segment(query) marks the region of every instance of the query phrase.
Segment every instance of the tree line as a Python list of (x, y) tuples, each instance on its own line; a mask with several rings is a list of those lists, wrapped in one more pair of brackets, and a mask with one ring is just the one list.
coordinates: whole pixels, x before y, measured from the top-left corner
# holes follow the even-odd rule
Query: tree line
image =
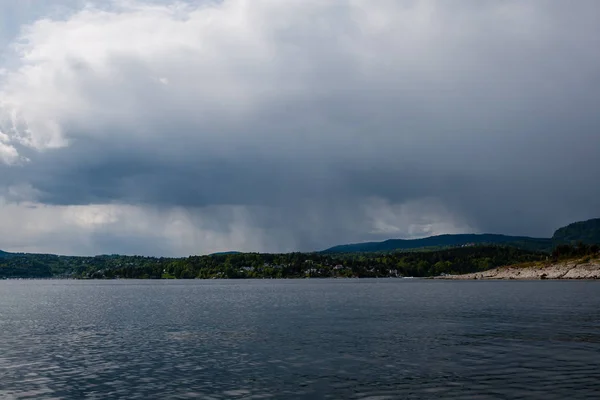
[[(0, 278), (64, 278), (87, 279), (207, 279), (218, 278), (237, 279), (260, 278), (313, 278), (346, 277), (368, 278), (373, 277), (398, 277), (409, 276), (420, 277), (477, 272), (504, 265), (546, 260), (549, 254), (504, 246), (471, 246), (428, 251), (410, 251), (386, 253), (359, 253), (339, 254), (305, 253), (272, 254), (250, 253), (221, 254), (180, 258), (164, 258), (133, 256), (107, 255), (92, 257), (75, 257), (50, 255), (20, 254), (0, 257)], [(567, 248), (562, 247), (555, 249), (561, 256), (567, 253)]]

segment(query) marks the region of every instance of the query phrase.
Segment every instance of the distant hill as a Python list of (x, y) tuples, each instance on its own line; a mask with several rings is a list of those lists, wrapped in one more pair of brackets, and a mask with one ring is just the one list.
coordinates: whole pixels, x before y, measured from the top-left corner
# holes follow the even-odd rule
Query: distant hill
[(580, 242), (587, 244), (600, 244), (600, 218), (576, 222), (556, 230), (552, 238), (535, 238), (520, 236), (512, 236), (496, 234), (450, 234), (434, 236), (420, 239), (391, 239), (380, 242), (371, 242), (350, 244), (335, 246), (325, 250), (321, 253), (344, 253), (367, 252), (387, 252), (405, 250), (434, 249), (475, 245), (494, 245), (499, 244), (527, 250), (550, 252), (555, 245), (562, 244), (576, 244)]
[[(90, 257), (64, 256), (45, 254), (8, 253), (0, 250), (0, 279), (11, 278), (72, 278), (95, 279), (130, 278), (140, 279), (251, 278), (362, 277), (435, 276), (445, 273), (454, 274), (482, 271), (504, 265), (547, 260), (550, 256), (554, 258), (597, 255), (598, 247), (589, 244), (600, 244), (600, 218), (572, 224), (557, 230), (552, 238), (537, 238), (491, 234), (474, 234), (442, 235), (413, 240), (393, 239), (380, 242), (361, 243), (336, 246), (322, 252), (271, 254), (228, 252), (216, 253), (212, 255), (175, 258), (110, 255)], [(580, 241), (589, 246), (569, 246)]]
[(586, 244), (600, 244), (600, 218), (584, 221), (576, 222), (556, 230), (552, 238), (554, 244), (577, 244), (578, 242), (582, 242)]
[(236, 251), (226, 251), (222, 252), (217, 252), (209, 254), (209, 255), (213, 256), (218, 255), (231, 255), (242, 254), (242, 252)]
[(430, 248), (457, 247), (471, 245), (492, 244), (499, 244), (508, 245), (529, 250), (548, 251), (552, 250), (552, 240), (544, 238), (535, 238), (520, 236), (511, 236), (496, 234), (446, 234), (419, 239), (392, 239), (381, 242), (372, 242), (351, 244), (336, 246), (330, 248), (323, 251), (325, 253), (342, 253), (365, 252), (387, 252), (401, 250), (410, 250)]

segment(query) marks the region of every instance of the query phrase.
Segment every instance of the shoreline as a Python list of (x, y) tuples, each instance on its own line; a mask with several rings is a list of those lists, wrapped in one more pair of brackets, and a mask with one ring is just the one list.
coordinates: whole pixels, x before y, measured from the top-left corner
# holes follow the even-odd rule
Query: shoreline
[(460, 275), (450, 275), (437, 277), (434, 279), (463, 280), (563, 280), (593, 280), (600, 279), (600, 260), (587, 261), (589, 262), (573, 261), (569, 261), (543, 265), (520, 266), (518, 265), (500, 267), (484, 271)]

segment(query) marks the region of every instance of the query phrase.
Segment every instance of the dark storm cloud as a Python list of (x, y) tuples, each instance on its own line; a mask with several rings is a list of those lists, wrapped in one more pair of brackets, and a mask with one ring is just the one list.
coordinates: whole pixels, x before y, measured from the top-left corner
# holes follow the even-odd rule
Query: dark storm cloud
[[(48, 58), (56, 72), (48, 76), (66, 86), (67, 109), (47, 103), (52, 115), (35, 109), (29, 116), (55, 119), (68, 146), (41, 150), (14, 144), (29, 161), (19, 166), (0, 166), (5, 186), (30, 184), (38, 202), (57, 205), (122, 203), (164, 208), (179, 206), (194, 210), (217, 206), (241, 206), (249, 209), (246, 221), (286, 250), (317, 248), (340, 242), (384, 237), (394, 232), (372, 233), (372, 199), (394, 206), (431, 198), (448, 211), (440, 214), (437, 206), (426, 210), (424, 224), (450, 216), (479, 231), (548, 236), (558, 225), (599, 215), (600, 189), (596, 184), (600, 168), (600, 119), (597, 109), (600, 102), (599, 4), (595, 1), (530, 3), (465, 1), (459, 2), (385, 2), (331, 7), (292, 3), (287, 10), (261, 2), (244, 10), (225, 1), (221, 13), (243, 10), (249, 15), (225, 35), (218, 25), (228, 19), (216, 17), (215, 28), (197, 28), (198, 38), (211, 37), (202, 48), (173, 38), (148, 50), (137, 42), (102, 46), (97, 52), (107, 59), (66, 50), (67, 57)], [(184, 38), (195, 30), (175, 24), (170, 17), (124, 11), (117, 18), (153, 18)], [(9, 93), (14, 97), (47, 93), (44, 86), (33, 87), (14, 78)], [(122, 26), (108, 18), (89, 31), (108, 41)], [(89, 25), (90, 21), (75, 15), (71, 25), (57, 25), (49, 32), (68, 32), (78, 21)], [(30, 49), (53, 50), (53, 44), (34, 36)], [(215, 218), (211, 227), (218, 231), (228, 226), (224, 215), (222, 224)], [(200, 11), (187, 17), (202, 27)], [(419, 222), (423, 214), (399, 222)], [(56, 132), (41, 138), (56, 139)]]

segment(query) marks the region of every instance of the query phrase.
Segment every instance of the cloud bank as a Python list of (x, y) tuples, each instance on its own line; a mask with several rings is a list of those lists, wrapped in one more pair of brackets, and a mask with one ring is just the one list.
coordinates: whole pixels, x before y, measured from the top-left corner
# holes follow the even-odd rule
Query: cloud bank
[(12, 45), (0, 57), (0, 213), (4, 222), (0, 248), (87, 254), (106, 252), (183, 255), (231, 249), (263, 251), (315, 250), (343, 242), (473, 231), (548, 236), (560, 224), (596, 216), (600, 207), (599, 171), (600, 119), (598, 112), (600, 73), (598, 2), (547, 2), (427, 1), (307, 1), (228, 0), (181, 2), (149, 1), (115, 1), (108, 3), (57, 1), (47, 8), (26, 1), (19, 7), (0, 1), (0, 14), (18, 15), (21, 22), (0, 36)]

